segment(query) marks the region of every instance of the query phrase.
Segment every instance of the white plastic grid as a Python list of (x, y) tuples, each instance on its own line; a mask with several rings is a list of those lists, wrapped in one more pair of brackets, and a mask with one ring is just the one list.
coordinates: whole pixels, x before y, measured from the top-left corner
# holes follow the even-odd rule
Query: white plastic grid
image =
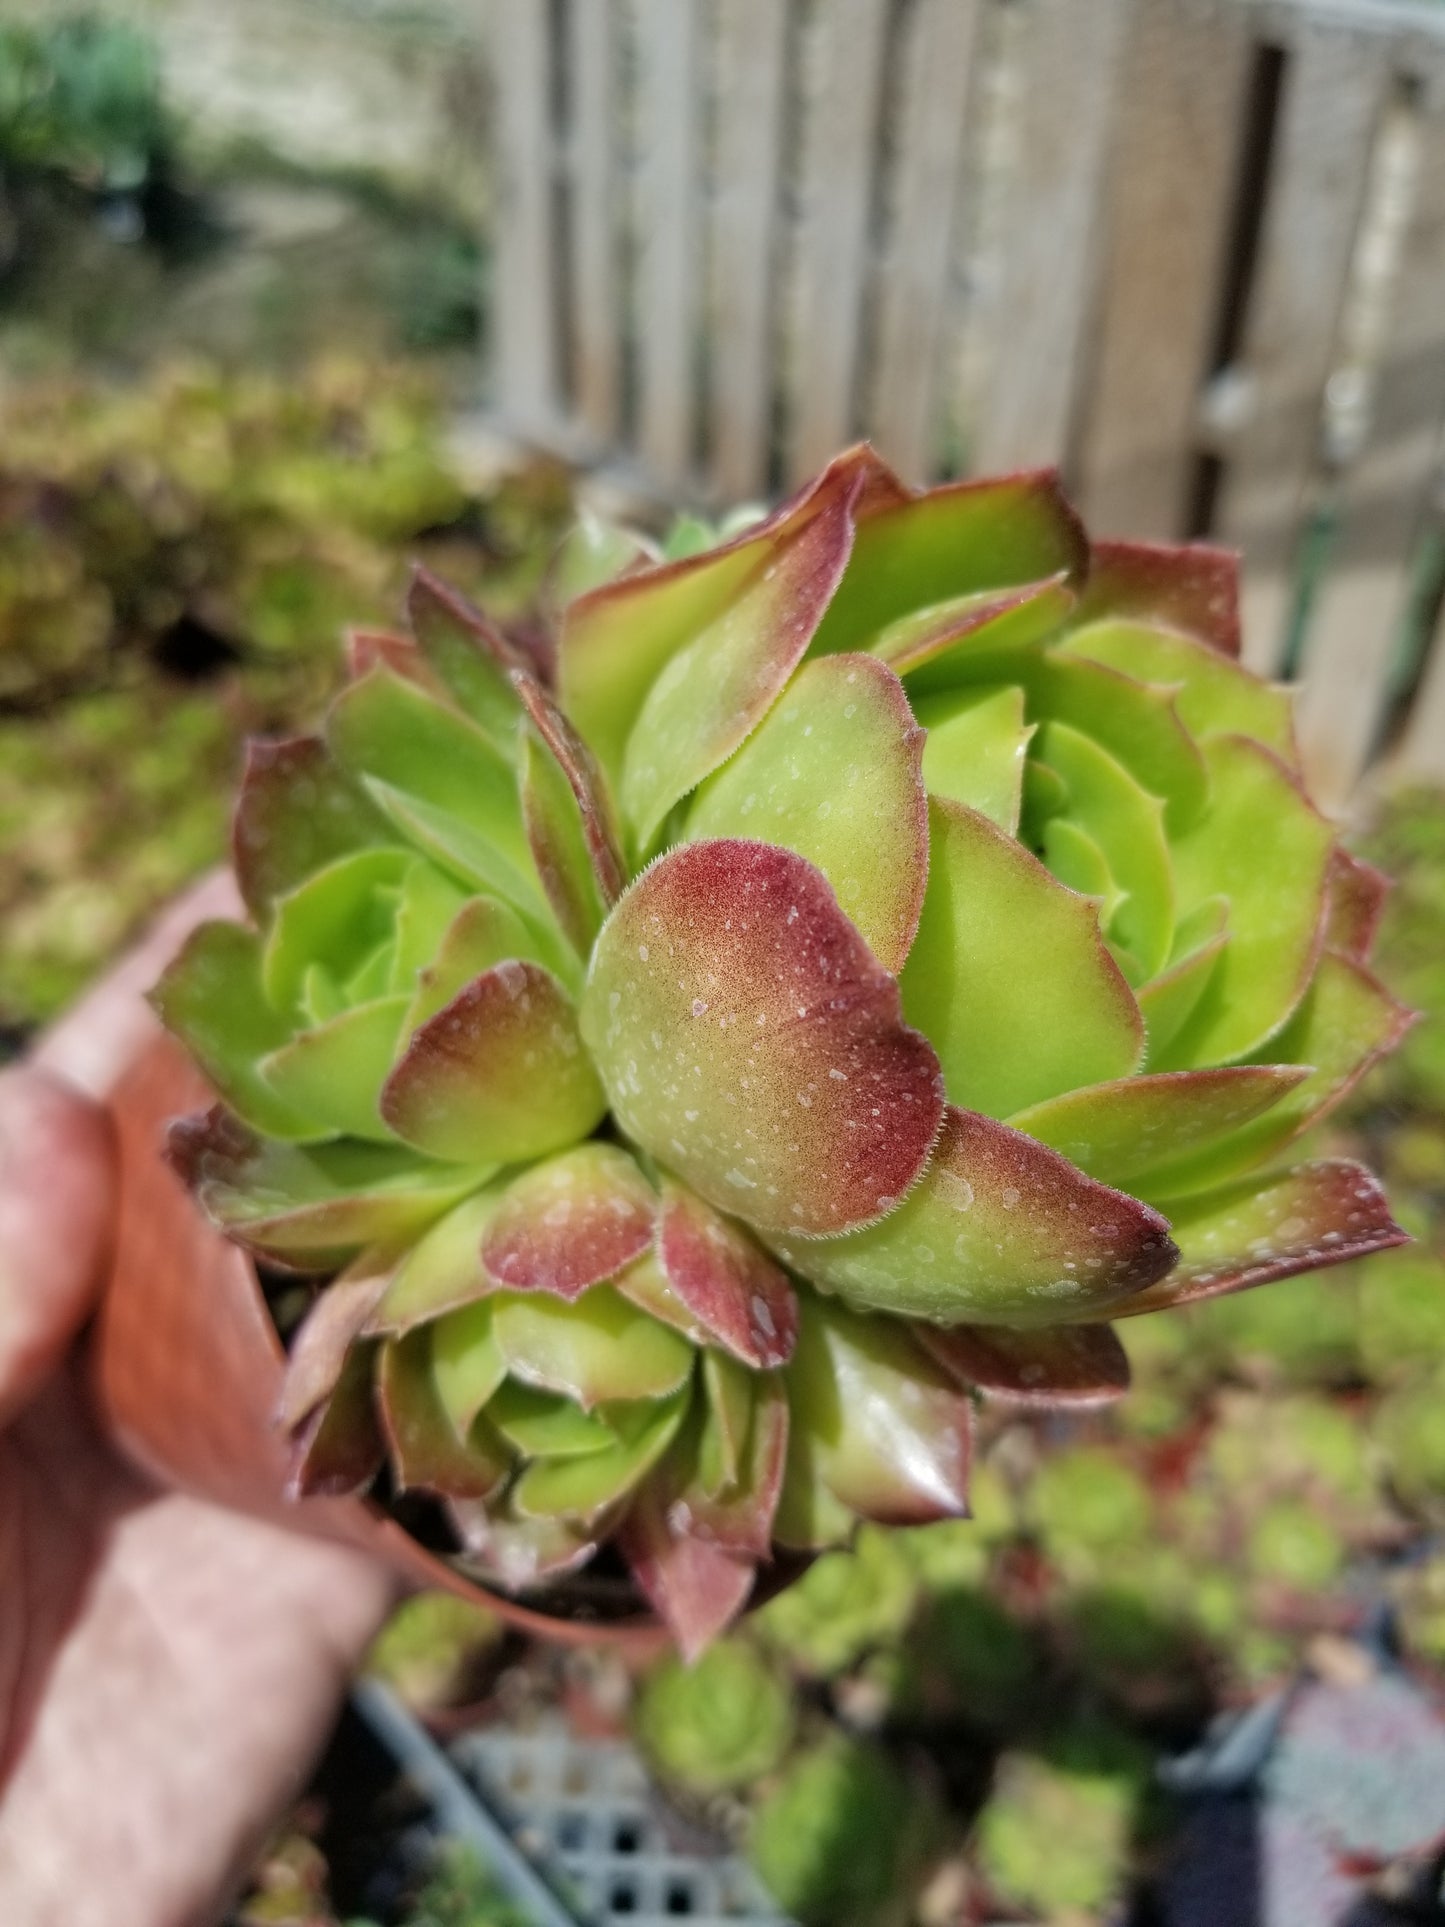
[(500, 1727), (477, 1730), (454, 1741), (448, 1750), (454, 1764), (493, 1811), (511, 1825), (518, 1844), (542, 1866), (556, 1871), (560, 1889), (594, 1927), (675, 1927), (681, 1920), (702, 1927), (789, 1927), (744, 1860), (733, 1852), (688, 1852), (668, 1829), (638, 1756), (624, 1741), (577, 1740), (560, 1719), (548, 1718), (526, 1732)]

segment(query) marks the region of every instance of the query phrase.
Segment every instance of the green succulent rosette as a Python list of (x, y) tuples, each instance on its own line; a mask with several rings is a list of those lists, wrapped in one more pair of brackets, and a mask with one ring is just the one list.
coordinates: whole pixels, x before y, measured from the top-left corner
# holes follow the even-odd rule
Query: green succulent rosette
[(299, 1492), (364, 1487), (387, 1462), (393, 1485), (439, 1496), (467, 1568), (510, 1589), (545, 1583), (613, 1546), (689, 1652), (734, 1618), (778, 1547), (807, 1553), (848, 1540), (858, 1519), (905, 1525), (965, 1514), (974, 1394), (1038, 1403), (1098, 1403), (1124, 1391), (1128, 1366), (1110, 1321), (1236, 1290), (1399, 1242), (1378, 1184), (1353, 1163), (1296, 1161), (1291, 1148), (1408, 1022), (1366, 966), (1384, 880), (1347, 854), (1302, 787), (1287, 694), (1239, 665), (1234, 560), (1214, 549), (1091, 544), (1048, 473), (909, 492), (866, 447), (847, 453), (769, 519), (667, 561), (621, 531), (584, 526), (554, 571), (551, 632), (523, 648), (423, 571), (410, 594), (410, 636), (364, 635), (319, 737), (255, 746), (236, 812), (235, 868), (252, 922), (199, 929), (155, 993), (222, 1100), (175, 1131), (172, 1154), (217, 1222), (265, 1262), (328, 1278), (292, 1347), (284, 1409)]

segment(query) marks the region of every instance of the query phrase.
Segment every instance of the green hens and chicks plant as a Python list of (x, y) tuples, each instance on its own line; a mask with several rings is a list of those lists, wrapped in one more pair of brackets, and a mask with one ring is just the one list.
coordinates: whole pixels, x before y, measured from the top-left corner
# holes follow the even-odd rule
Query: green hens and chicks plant
[(157, 1008), (203, 1066), (221, 1102), (173, 1131), (172, 1157), (217, 1223), (263, 1262), (330, 1279), (294, 1340), (283, 1408), (297, 1493), (362, 1489), (378, 1475), (440, 1498), (464, 1568), (512, 1592), (559, 1581), (611, 1549), (690, 1655), (734, 1619), (779, 1551), (807, 1556), (847, 1542), (861, 1519), (895, 1527), (966, 1514), (975, 1398), (1077, 1409), (1116, 1399), (1129, 1373), (1113, 1321), (1224, 1295), (1401, 1242), (1375, 1179), (1350, 1159), (1299, 1160), (1293, 1147), (1409, 1024), (1367, 965), (1385, 883), (1344, 849), (1302, 789), (1287, 695), (1240, 666), (1233, 560), (1217, 551), (1090, 543), (1049, 474), (911, 492), (865, 447), (842, 455), (773, 517), (673, 562), (619, 530), (583, 529), (561, 559), (546, 636), (509, 634), (424, 569), (409, 594), (410, 634), (356, 634), (350, 679), (317, 735), (254, 746), (235, 817), (236, 872), (251, 921), (198, 930), (156, 991)]

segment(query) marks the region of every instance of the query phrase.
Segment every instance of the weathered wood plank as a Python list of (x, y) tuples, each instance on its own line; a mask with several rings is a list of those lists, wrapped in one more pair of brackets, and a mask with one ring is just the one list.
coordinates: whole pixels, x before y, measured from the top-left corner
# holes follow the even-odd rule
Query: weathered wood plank
[(785, 61), (789, 8), (779, 0), (718, 0), (716, 57), (718, 65), (717, 180), (712, 216), (712, 288), (707, 437), (714, 494), (723, 501), (737, 501), (766, 492), (774, 382), (773, 321), (773, 265), (779, 209)]
[(571, 111), (568, 151), (571, 196), (570, 253), (571, 331), (575, 404), (580, 423), (592, 441), (605, 449), (617, 435), (620, 423), (621, 335), (619, 260), (619, 188), (616, 145), (618, 120), (616, 24), (613, 0), (573, 0), (566, 14)]
[(1293, 566), (1304, 504), (1318, 456), (1321, 400), (1332, 359), (1374, 132), (1388, 83), (1388, 48), (1382, 40), (1301, 21), (1288, 53), (1273, 169), (1239, 361), (1249, 405), (1248, 418), (1228, 451), (1213, 533), (1244, 551), (1245, 658), (1253, 667), (1270, 674), (1279, 668), (1293, 593)]
[(907, 43), (902, 51), (902, 82), (895, 114), (898, 144), (891, 227), (883, 259), (876, 331), (876, 373), (869, 412), (869, 428), (882, 453), (910, 482), (929, 480), (936, 452), (932, 428), (940, 375), (939, 354), (950, 267), (949, 249), (963, 154), (980, 9), (978, 0), (916, 0), (906, 18)]
[[(1418, 128), (1413, 211), (1401, 250), (1399, 278), (1378, 378), (1368, 445), (1341, 485), (1339, 528), (1308, 633), (1298, 718), (1307, 771), (1317, 794), (1332, 804), (1347, 799), (1374, 749), (1389, 692), (1388, 675), (1410, 586), (1410, 564), (1435, 481), (1441, 420), (1445, 417), (1445, 120), (1433, 115)], [(1410, 139), (1411, 124), (1404, 120), (1380, 153)]]
[(1015, 167), (1006, 226), (1007, 250), (984, 324), (993, 361), (993, 375), (984, 388), (972, 455), (973, 466), (982, 473), (1063, 460), (1067, 450), (1097, 274), (1102, 193), (1130, 9), (1129, 0), (1032, 0), (1022, 47)]
[(1411, 711), (1410, 720), (1391, 772), (1407, 780), (1445, 785), (1445, 619), (1437, 625), (1429, 660)]
[(1147, 0), (1135, 12), (1120, 83), (1118, 125), (1109, 168), (1098, 335), (1076, 468), (1081, 507), (1097, 533), (1166, 539), (1187, 535), (1200, 391), (1217, 321), (1248, 92), (1251, 39), (1247, 10), (1236, 0)]
[(491, 32), (495, 103), (497, 195), (493, 292), (493, 401), (503, 425), (525, 437), (545, 439), (558, 425), (559, 320), (555, 299), (552, 200), (554, 150), (549, 97), (549, 49), (547, 11), (534, 0), (492, 0)]
[(638, 283), (638, 440), (641, 459), (664, 493), (686, 491), (692, 480), (696, 420), (695, 359), (700, 290), (699, 207), (699, 92), (700, 0), (636, 0), (640, 70), (641, 178), (641, 223)]
[(819, 70), (805, 130), (801, 228), (796, 241), (794, 339), (790, 343), (785, 467), (789, 481), (801, 482), (852, 436), (856, 419), (858, 360), (865, 285), (882, 67), (889, 10), (886, 0), (831, 0), (815, 22)]

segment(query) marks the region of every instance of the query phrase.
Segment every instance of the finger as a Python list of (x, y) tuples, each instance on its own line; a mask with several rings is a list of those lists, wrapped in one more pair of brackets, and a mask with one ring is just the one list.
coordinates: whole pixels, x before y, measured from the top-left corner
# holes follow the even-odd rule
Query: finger
[(117, 965), (43, 1036), (33, 1054), (34, 1060), (95, 1097), (105, 1096), (132, 1062), (161, 1030), (144, 997), (192, 928), (213, 917), (236, 917), (242, 907), (230, 872), (215, 871), (166, 907), (138, 944)]
[(28, 1401), (53, 1372), (91, 1308), (103, 1279), (116, 1206), (116, 1159), (110, 1119), (93, 1102), (45, 1070), (23, 1067), (0, 1073), (0, 1426)]

